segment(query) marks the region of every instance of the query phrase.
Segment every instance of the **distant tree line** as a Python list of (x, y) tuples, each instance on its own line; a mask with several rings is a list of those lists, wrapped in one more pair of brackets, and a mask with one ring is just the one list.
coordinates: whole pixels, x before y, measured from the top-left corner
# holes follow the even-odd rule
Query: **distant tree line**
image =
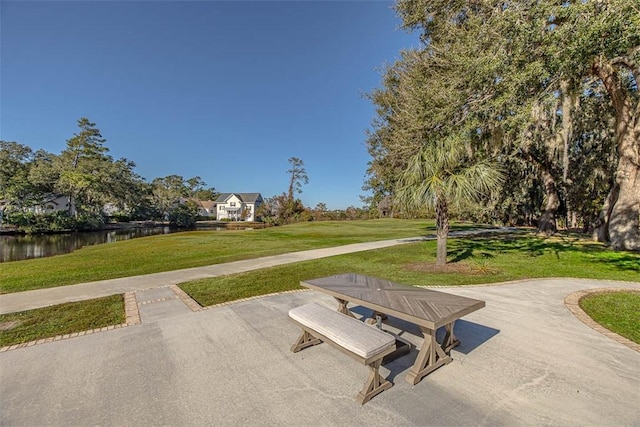
[[(219, 194), (213, 187), (209, 188), (199, 176), (186, 179), (178, 175), (155, 178), (149, 183), (135, 172), (135, 163), (125, 158), (114, 160), (99, 129), (85, 117), (78, 121), (79, 131), (68, 140), (65, 149), (59, 154), (33, 149), (17, 142), (0, 141), (0, 210), (3, 224), (15, 226), (18, 230), (32, 233), (73, 230), (91, 230), (103, 228), (108, 221), (160, 221), (183, 227), (193, 227), (198, 219), (198, 207), (195, 201), (216, 200)], [(369, 213), (362, 208), (350, 207), (344, 210), (328, 210), (323, 202), (312, 208), (305, 207), (296, 195), (309, 180), (301, 159), (293, 157), (289, 159), (289, 184), (286, 192), (266, 199), (256, 214), (269, 224), (277, 225), (306, 221), (366, 219)], [(60, 195), (67, 201), (66, 208), (37, 212), (36, 207), (43, 205)]]
[(434, 213), (444, 230), (448, 216), (498, 224), (531, 225), (546, 233), (554, 233), (560, 226), (582, 229), (615, 249), (640, 250), (640, 95), (638, 89), (640, 74), (640, 10), (637, 2), (628, 0), (545, 2), (479, 0), (474, 2), (429, 0), (398, 0), (394, 6), (406, 29), (420, 33), (421, 46), (401, 52), (399, 60), (385, 68), (381, 87), (368, 94), (378, 111), (366, 142), (371, 159), (364, 187), (371, 195), (367, 200), (373, 215), (380, 211), (396, 216), (416, 216)]
[[(187, 179), (177, 175), (172, 175), (147, 182), (134, 171), (135, 163), (125, 158), (115, 160), (109, 153), (99, 129), (85, 117), (78, 120), (79, 131), (67, 140), (66, 147), (59, 155), (40, 150), (34, 152), (30, 147), (16, 142), (0, 141), (0, 202), (5, 224), (12, 224), (23, 230), (32, 232), (77, 229), (97, 229), (103, 226), (108, 216), (122, 220), (147, 220), (170, 221), (173, 225), (192, 226), (198, 213), (197, 206), (189, 199), (214, 200), (218, 194), (214, 188), (206, 188), (206, 184), (199, 176)], [(44, 214), (34, 212), (33, 207), (43, 204), (58, 194), (68, 199), (66, 210), (58, 210)], [(107, 205), (110, 212), (104, 213)]]

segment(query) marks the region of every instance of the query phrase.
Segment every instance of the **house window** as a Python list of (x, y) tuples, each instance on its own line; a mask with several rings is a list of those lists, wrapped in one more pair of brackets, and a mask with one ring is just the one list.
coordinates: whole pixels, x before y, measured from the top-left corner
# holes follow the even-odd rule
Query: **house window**
[(236, 205), (236, 203), (234, 202), (230, 202), (230, 206), (233, 207), (237, 206)]
[(219, 208), (220, 211), (223, 211), (224, 210), (224, 206), (222, 205), (220, 205)]

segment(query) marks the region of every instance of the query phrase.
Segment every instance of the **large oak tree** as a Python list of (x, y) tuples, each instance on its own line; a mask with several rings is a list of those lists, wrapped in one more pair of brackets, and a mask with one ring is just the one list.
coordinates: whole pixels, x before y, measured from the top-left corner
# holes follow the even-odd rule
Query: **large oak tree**
[[(405, 154), (420, 146), (425, 137), (457, 140), (473, 153), (479, 150), (489, 155), (499, 150), (508, 159), (515, 155), (535, 165), (546, 202), (541, 222), (546, 232), (555, 230), (555, 215), (562, 202), (568, 210), (584, 212), (584, 207), (576, 205), (585, 191), (577, 191), (572, 186), (587, 184), (576, 179), (581, 176), (578, 165), (570, 163), (585, 157), (585, 141), (594, 144), (593, 134), (602, 136), (597, 152), (604, 153), (609, 145), (608, 126), (616, 140), (617, 166), (602, 216), (601, 239), (608, 239), (614, 249), (640, 250), (639, 228), (640, 202), (640, 113), (638, 89), (640, 54), (640, 13), (637, 3), (626, 0), (550, 2), (516, 2), (444, 0), (400, 0), (395, 6), (406, 28), (419, 31), (424, 45), (413, 52), (407, 52), (386, 71), (383, 87), (370, 95), (378, 108), (378, 116), (368, 142), (372, 158), (367, 185), (376, 191), (394, 191), (397, 180), (409, 157)], [(597, 103), (603, 119), (594, 116), (589, 130), (575, 124), (585, 122), (584, 115), (594, 111), (581, 108), (580, 99), (592, 93), (603, 95), (592, 97), (589, 102)], [(524, 175), (515, 169), (510, 181)], [(605, 119), (610, 115), (614, 122)]]

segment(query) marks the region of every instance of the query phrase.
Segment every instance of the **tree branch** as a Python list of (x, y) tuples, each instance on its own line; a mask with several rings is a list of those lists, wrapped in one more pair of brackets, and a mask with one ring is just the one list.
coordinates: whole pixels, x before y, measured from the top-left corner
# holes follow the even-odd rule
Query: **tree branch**
[[(636, 82), (640, 82), (640, 65), (629, 56), (622, 56), (611, 59), (610, 62), (613, 66), (621, 65), (627, 68), (633, 75)], [(640, 47), (633, 50), (640, 51)]]

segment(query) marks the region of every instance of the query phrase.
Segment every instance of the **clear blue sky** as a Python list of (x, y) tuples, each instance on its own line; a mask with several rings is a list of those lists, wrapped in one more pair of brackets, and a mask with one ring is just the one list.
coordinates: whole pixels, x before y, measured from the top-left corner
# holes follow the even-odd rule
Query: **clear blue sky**
[(59, 154), (76, 131), (79, 117), (88, 117), (100, 129), (113, 158), (124, 157), (136, 163), (136, 172), (148, 180), (173, 174), (187, 178), (198, 176), (220, 192), (261, 192), (265, 198), (287, 191), (290, 156), (302, 158), (310, 181), (299, 196), (307, 207), (324, 201), (330, 210), (362, 205), (359, 198), (369, 158), (364, 136), (374, 117), (374, 107), (363, 95), (381, 84), (380, 67), (397, 59), (401, 49), (417, 45), (417, 36), (402, 31), (389, 1), (0, 1), (0, 6), (0, 138)]

